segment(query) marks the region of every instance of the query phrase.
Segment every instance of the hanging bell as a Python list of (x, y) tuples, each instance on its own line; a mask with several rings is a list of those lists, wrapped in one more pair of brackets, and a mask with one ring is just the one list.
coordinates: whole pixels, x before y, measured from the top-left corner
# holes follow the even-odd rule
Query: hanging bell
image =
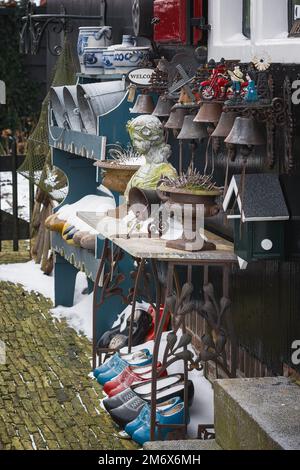
[(225, 139), (225, 143), (246, 146), (259, 146), (265, 144), (265, 140), (256, 122), (253, 118), (237, 117), (235, 120), (233, 127), (227, 138)]
[(171, 113), (169, 118), (165, 125), (165, 128), (177, 130), (182, 128), (185, 116), (189, 113), (190, 109), (177, 104), (171, 109)]
[(195, 122), (210, 123), (214, 123), (214, 124), (218, 123), (219, 120), (222, 113), (222, 105), (218, 103), (203, 103), (201, 106), (199, 111), (194, 119)]
[(173, 105), (172, 101), (162, 96), (160, 96), (158, 100), (157, 104), (152, 114), (153, 115), (159, 117), (169, 117)]
[(177, 139), (182, 140), (201, 140), (207, 137), (208, 137), (207, 129), (206, 129), (205, 125), (202, 124), (194, 121), (194, 115), (188, 115), (186, 116), (185, 116), (183, 125), (181, 130), (178, 136), (177, 135)]
[(129, 111), (133, 114), (152, 114), (152, 113), (154, 109), (154, 103), (152, 97), (148, 94), (139, 94), (137, 98), (133, 108)]
[(228, 136), (232, 129), (236, 118), (236, 113), (232, 112), (223, 112), (216, 128), (212, 134), (212, 137), (225, 138)]

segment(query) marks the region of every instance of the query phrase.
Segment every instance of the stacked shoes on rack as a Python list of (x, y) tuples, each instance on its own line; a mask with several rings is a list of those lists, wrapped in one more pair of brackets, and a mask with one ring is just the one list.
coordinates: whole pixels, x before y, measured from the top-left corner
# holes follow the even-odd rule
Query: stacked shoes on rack
[[(97, 347), (99, 349), (109, 349), (118, 350), (128, 345), (130, 323), (130, 319), (127, 319), (125, 314), (119, 319), (119, 323), (103, 334), (103, 335), (98, 342)], [(139, 308), (135, 310), (134, 314), (132, 332), (132, 346), (136, 346), (144, 343), (147, 339), (147, 335), (153, 328), (153, 316), (144, 309)]]
[[(148, 349), (144, 349), (128, 354), (116, 353), (102, 365), (94, 370), (94, 375), (98, 382), (104, 386), (104, 392), (108, 395), (103, 401), (104, 408), (108, 411), (115, 423), (127, 433), (130, 437), (141, 445), (150, 440), (150, 411), (152, 382), (151, 378), (152, 364), (152, 357)], [(184, 378), (183, 374), (166, 375), (166, 371), (157, 378), (156, 411), (156, 422), (165, 426), (159, 431), (155, 429), (156, 439), (165, 439), (169, 432), (174, 431), (166, 425), (183, 425), (185, 420), (184, 407)], [(188, 381), (188, 402), (191, 407), (194, 395), (193, 381)], [(159, 374), (161, 364), (157, 363), (157, 369)]]

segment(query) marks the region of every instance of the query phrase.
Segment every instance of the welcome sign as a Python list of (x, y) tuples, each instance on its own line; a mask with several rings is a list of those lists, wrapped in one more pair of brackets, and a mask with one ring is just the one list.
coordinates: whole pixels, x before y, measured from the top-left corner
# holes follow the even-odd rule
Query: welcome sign
[(138, 68), (133, 70), (128, 73), (128, 78), (131, 83), (137, 86), (144, 87), (150, 86), (151, 84), (151, 79), (155, 71), (155, 69), (151, 68)]

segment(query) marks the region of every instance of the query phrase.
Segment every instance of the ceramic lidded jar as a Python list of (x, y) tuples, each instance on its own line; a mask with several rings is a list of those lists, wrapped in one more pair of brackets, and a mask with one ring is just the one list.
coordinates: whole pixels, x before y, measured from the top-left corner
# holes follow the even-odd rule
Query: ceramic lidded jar
[(86, 48), (91, 47), (109, 47), (112, 43), (112, 27), (108, 26), (96, 26), (92, 27), (80, 27), (79, 30), (77, 49), (82, 74), (85, 72), (84, 59), (84, 52)]
[(136, 38), (135, 36), (127, 35), (123, 35), (122, 38), (122, 42), (121, 46), (124, 47), (132, 47), (136, 46), (137, 42), (136, 43)]

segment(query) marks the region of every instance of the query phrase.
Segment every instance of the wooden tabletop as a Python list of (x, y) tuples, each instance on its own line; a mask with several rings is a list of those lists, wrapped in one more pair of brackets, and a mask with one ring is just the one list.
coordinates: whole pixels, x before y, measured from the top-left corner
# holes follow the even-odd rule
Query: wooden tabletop
[(147, 238), (146, 236), (127, 238), (126, 234), (117, 236), (105, 230), (103, 222), (106, 219), (104, 214), (93, 212), (78, 212), (77, 216), (98, 232), (100, 236), (108, 239), (131, 255), (136, 258), (143, 258), (170, 261), (178, 261), (182, 262), (186, 261), (195, 262), (228, 263), (233, 263), (237, 262), (237, 257), (234, 252), (233, 244), (230, 242), (210, 232), (206, 231), (204, 233), (206, 240), (215, 244), (217, 249), (214, 251), (197, 251), (197, 252), (177, 250), (166, 246), (167, 241), (160, 238)]

